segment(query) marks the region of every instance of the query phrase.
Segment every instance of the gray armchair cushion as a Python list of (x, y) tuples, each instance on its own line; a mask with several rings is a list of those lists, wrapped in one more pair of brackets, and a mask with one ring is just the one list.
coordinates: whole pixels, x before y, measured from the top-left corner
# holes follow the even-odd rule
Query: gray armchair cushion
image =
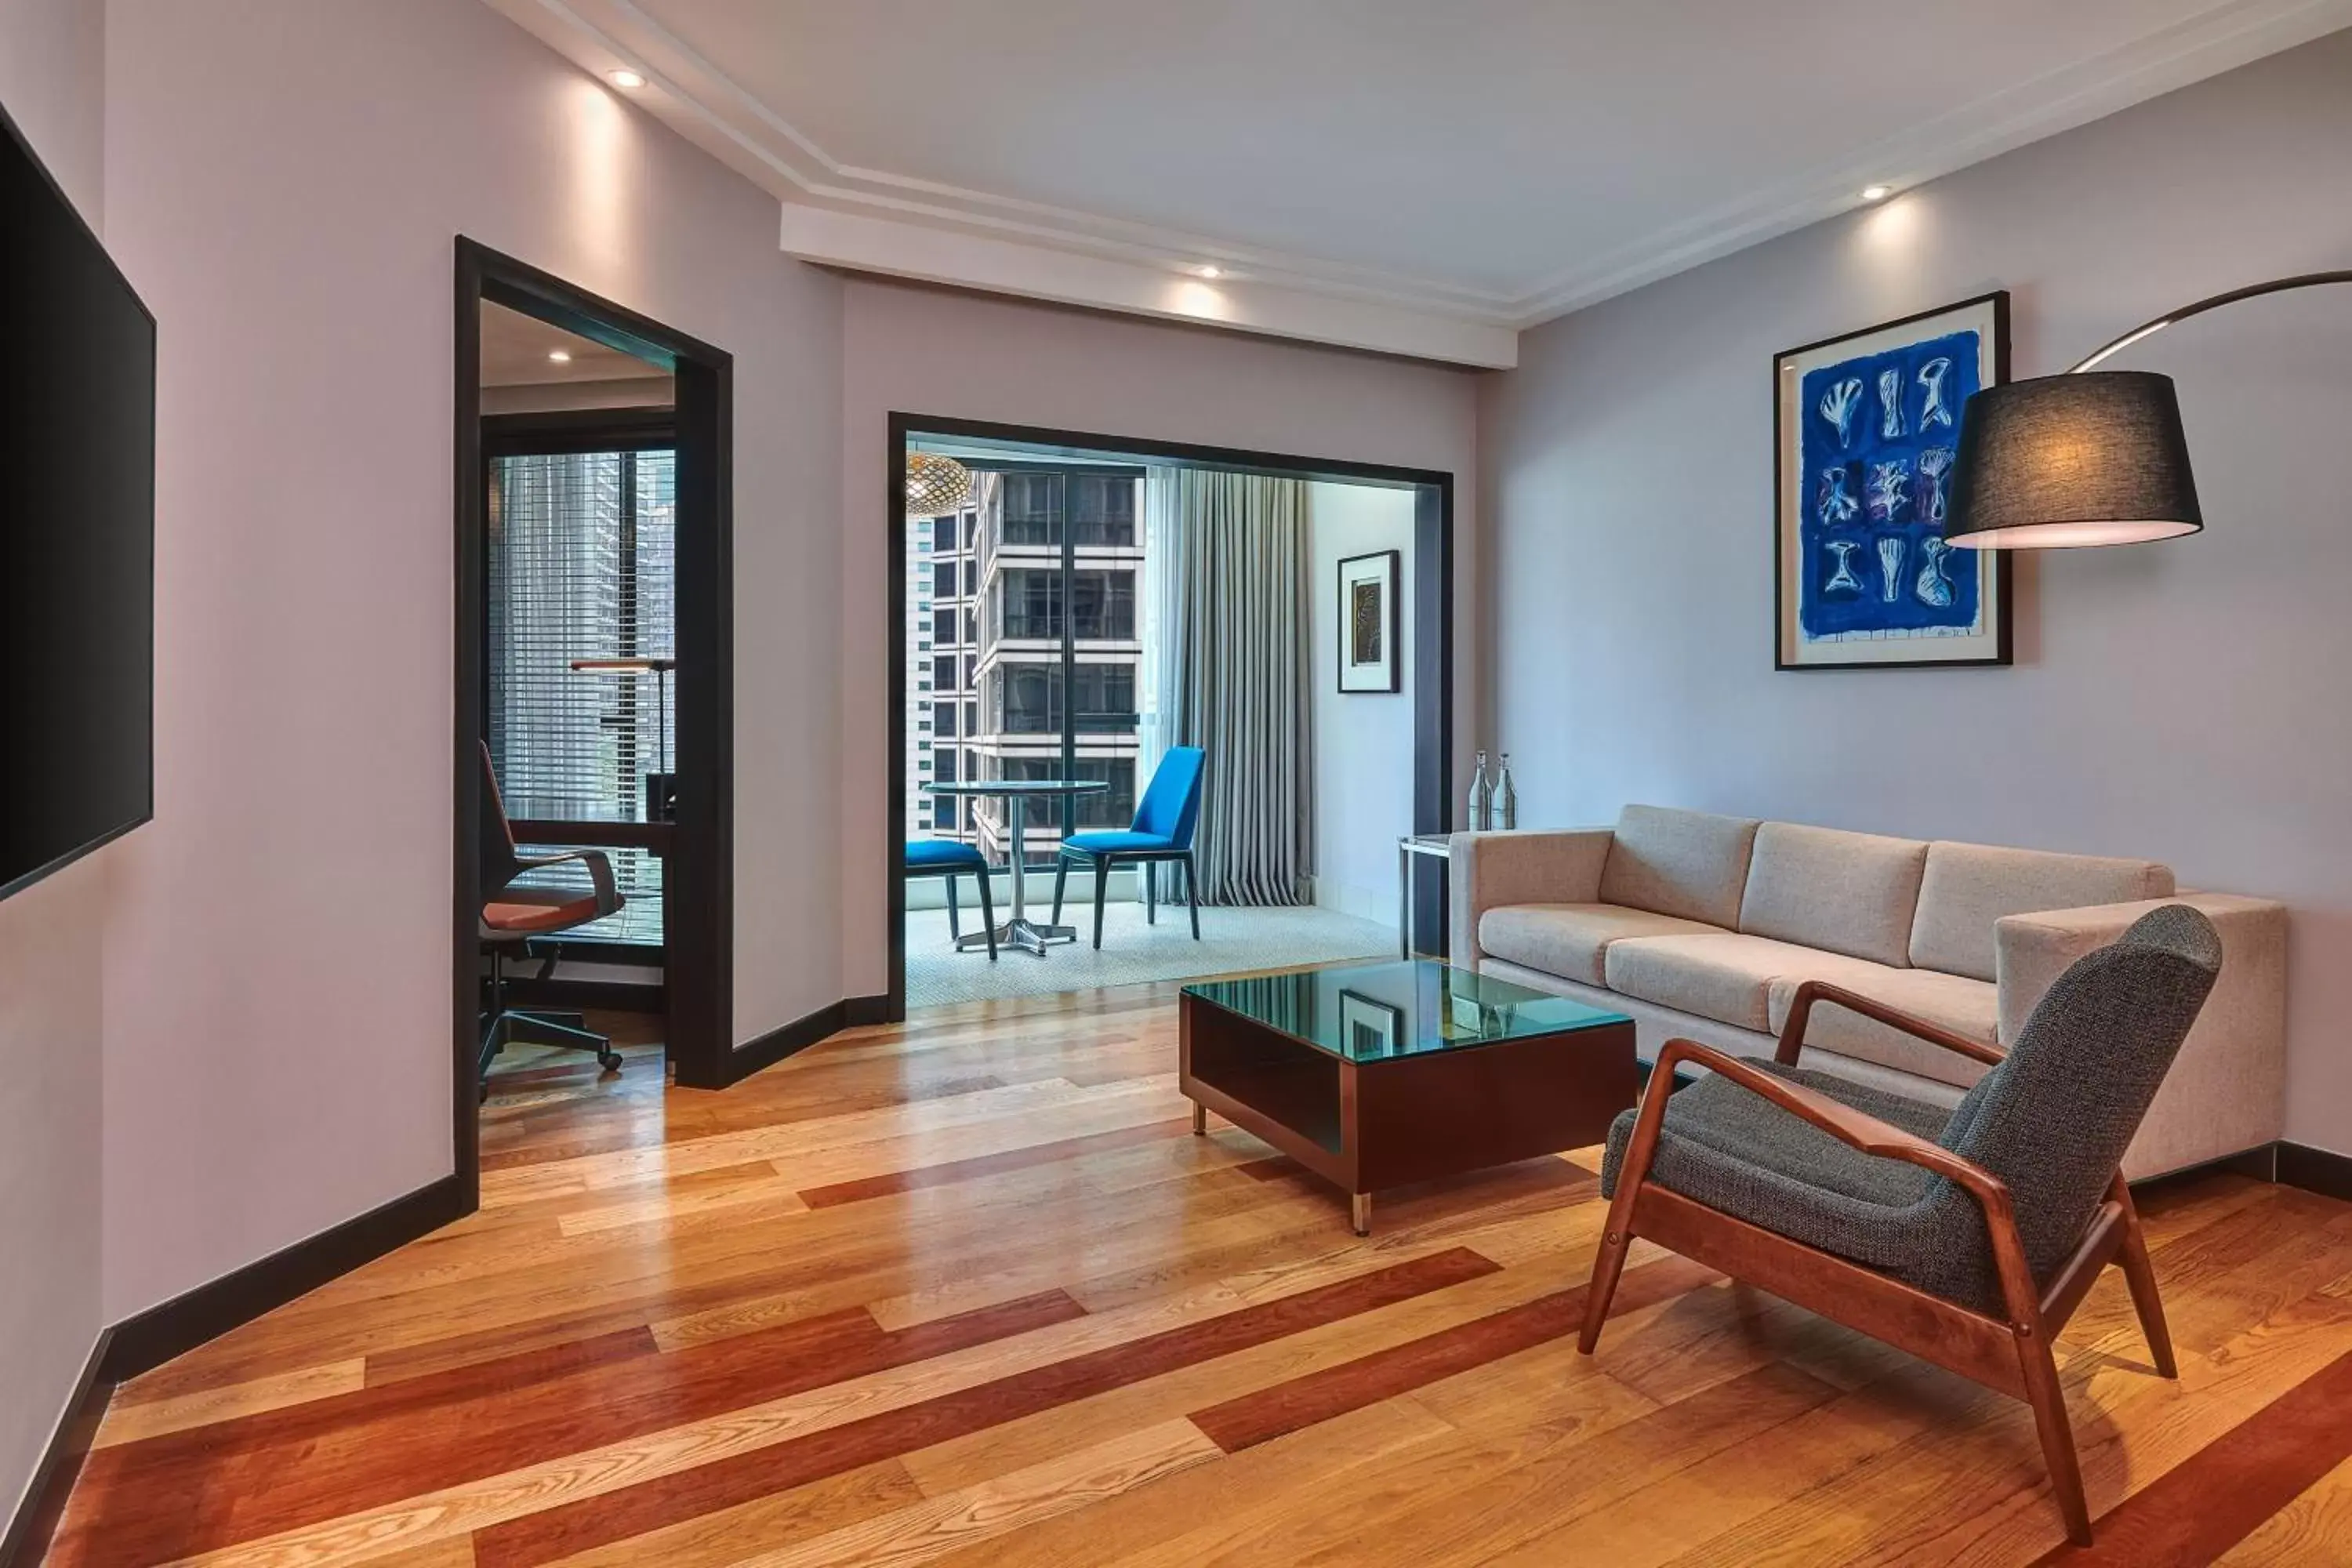
[[(2030, 1268), (2044, 1285), (2078, 1243), (2119, 1165), (2122, 1155), (2220, 971), (2221, 944), (2210, 921), (2189, 906), (2167, 905), (2139, 919), (2116, 943), (2079, 959), (2050, 988), (2005, 1059), (1949, 1111), (1797, 1068), (1756, 1065), (1937, 1143), (1986, 1169), (2008, 1185)], [(2003, 1309), (1980, 1208), (1958, 1184), (1905, 1163), (1864, 1155), (1726, 1079), (1709, 1077), (1670, 1100), (1651, 1174), (1660, 1184), (1745, 1221), (1885, 1272), (1928, 1292), (1998, 1315)], [(1628, 1110), (1611, 1128), (1602, 1172), (1604, 1191), (1613, 1194), (1636, 1113)]]
[[(1746, 1221), (1862, 1264), (1899, 1274), (1921, 1262), (1921, 1252), (1934, 1241), (1913, 1214), (1941, 1180), (1914, 1165), (1865, 1155), (1728, 1079), (1710, 1075), (1672, 1097), (1650, 1174), (1659, 1184)], [(1950, 1110), (1866, 1087), (1828, 1073), (1757, 1059), (1749, 1064), (1927, 1139), (1942, 1134)], [(1628, 1110), (1610, 1128), (1602, 1171), (1603, 1190), (1612, 1196), (1637, 1113)]]

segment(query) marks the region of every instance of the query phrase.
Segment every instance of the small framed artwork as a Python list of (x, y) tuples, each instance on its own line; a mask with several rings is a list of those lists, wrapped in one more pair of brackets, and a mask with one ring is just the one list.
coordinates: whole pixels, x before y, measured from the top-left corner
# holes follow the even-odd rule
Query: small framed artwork
[(1402, 552), (1393, 550), (1343, 559), (1338, 563), (1339, 620), (1338, 690), (1341, 693), (1397, 693), (1401, 691), (1399, 582)]
[(1944, 538), (1951, 471), (1967, 401), (1976, 391), (2009, 377), (2009, 298), (2000, 290), (1845, 336), (1784, 352), (1775, 357), (1775, 668), (1794, 669), (2010, 665), (2011, 558), (2007, 552), (1955, 549)]
[(1404, 1014), (1401, 1008), (1343, 988), (1339, 993), (1341, 1026), (1349, 1059), (1358, 1060), (1397, 1054), (1400, 1048)]

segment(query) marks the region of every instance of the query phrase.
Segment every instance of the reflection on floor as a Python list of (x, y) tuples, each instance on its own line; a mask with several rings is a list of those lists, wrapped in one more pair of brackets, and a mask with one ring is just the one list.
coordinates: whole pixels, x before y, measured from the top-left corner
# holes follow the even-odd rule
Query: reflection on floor
[[(1200, 942), (1192, 941), (1182, 908), (1162, 909), (1158, 924), (1147, 923), (1141, 904), (1117, 903), (1107, 906), (1102, 951), (1091, 948), (1091, 908), (1065, 909), (1064, 920), (1083, 932), (1079, 942), (1054, 946), (1044, 959), (1023, 952), (1005, 952), (992, 966), (982, 951), (959, 952), (952, 945), (944, 910), (910, 910), (906, 917), (907, 1002), (909, 1008), (1002, 997), (1018, 996), (1397, 955), (1395, 929), (1317, 907), (1202, 909)], [(978, 930), (978, 915), (967, 909), (965, 931)]]
[[(643, 1089), (658, 1097), (667, 1075), (663, 1037), (665, 1020), (660, 1016), (592, 1010), (585, 1015), (586, 1026), (611, 1038), (625, 1062), (619, 1074), (604, 1076), (593, 1056), (585, 1051), (519, 1043), (507, 1045), (488, 1069), (488, 1103), (514, 1110), (540, 1105), (561, 1105), (586, 1094)], [(513, 1121), (485, 1118), (484, 1148), (487, 1154), (495, 1141), (493, 1126), (513, 1126)]]

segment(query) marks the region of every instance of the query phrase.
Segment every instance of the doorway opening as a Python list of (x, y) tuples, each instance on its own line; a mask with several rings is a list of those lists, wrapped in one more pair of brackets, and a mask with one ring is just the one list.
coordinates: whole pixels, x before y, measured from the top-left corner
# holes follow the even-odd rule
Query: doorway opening
[(901, 415), (892, 427), (891, 1010), (1397, 955), (1402, 892), (1423, 947), (1442, 925), (1442, 887), (1398, 842), (1446, 826), (1450, 716), (1451, 477), (1441, 473)]
[(476, 1188), (482, 1150), (477, 1104), (491, 1098), (661, 1093), (670, 1074), (682, 1085), (719, 1088), (730, 1079), (730, 798), (728, 468), (730, 363), (726, 353), (462, 238), (457, 245), (457, 335), (454, 1036), (458, 1173)]

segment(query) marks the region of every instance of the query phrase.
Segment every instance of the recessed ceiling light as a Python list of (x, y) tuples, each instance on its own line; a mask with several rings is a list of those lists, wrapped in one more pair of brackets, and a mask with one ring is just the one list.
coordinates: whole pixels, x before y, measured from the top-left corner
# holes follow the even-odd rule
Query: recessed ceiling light
[(1216, 279), (1223, 275), (1222, 268), (1213, 264), (1200, 267), (1197, 270), (1197, 276), (1206, 279)]
[(570, 363), (573, 356), (569, 351), (559, 348), (550, 351), (547, 357), (552, 363)]
[(1862, 199), (1867, 202), (1875, 202), (1883, 200), (1893, 194), (1893, 186), (1884, 184), (1874, 184), (1864, 187), (1860, 193)]
[(645, 87), (646, 79), (641, 73), (623, 68), (610, 72), (610, 79), (617, 86), (625, 89), (635, 89)]

